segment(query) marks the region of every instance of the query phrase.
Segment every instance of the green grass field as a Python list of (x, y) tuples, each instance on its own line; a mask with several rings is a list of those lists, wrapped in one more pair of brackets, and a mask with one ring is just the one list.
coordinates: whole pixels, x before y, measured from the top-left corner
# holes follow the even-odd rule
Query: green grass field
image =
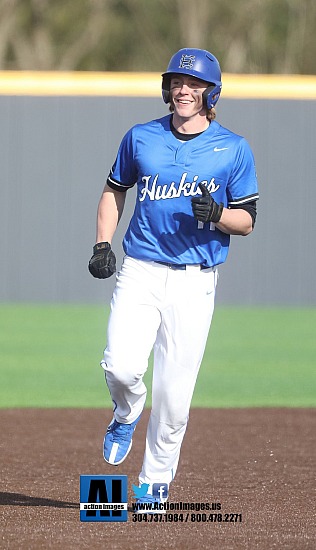
[[(261, 406), (316, 407), (316, 373), (315, 369), (316, 349), (316, 309), (216, 307), (204, 358), (195, 391), (192, 405), (196, 407), (257, 407)], [(19, 407), (112, 407), (104, 380), (103, 371), (99, 365), (105, 343), (108, 310), (98, 306), (56, 305), (0, 305), (0, 404), (2, 408)], [(150, 386), (152, 361), (146, 375), (148, 390), (147, 406), (150, 406)]]

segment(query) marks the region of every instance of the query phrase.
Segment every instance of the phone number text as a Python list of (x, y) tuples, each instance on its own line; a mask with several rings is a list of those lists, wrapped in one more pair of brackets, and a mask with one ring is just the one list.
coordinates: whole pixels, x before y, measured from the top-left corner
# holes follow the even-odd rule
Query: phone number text
[(168, 513), (164, 514), (158, 513), (137, 513), (132, 513), (132, 522), (146, 522), (150, 523), (155, 522), (175, 522), (185, 523), (187, 522), (206, 523), (210, 522), (211, 523), (219, 522), (226, 523), (233, 523), (242, 522), (242, 514), (236, 513), (212, 513), (208, 514), (204, 513), (184, 513), (174, 514)]

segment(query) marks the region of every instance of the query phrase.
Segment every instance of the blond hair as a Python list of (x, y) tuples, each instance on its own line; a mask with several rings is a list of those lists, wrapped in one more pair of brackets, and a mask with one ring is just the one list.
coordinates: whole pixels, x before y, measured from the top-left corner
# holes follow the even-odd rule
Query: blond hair
[(207, 113), (207, 117), (210, 122), (213, 120), (215, 120), (216, 116), (216, 112), (214, 107), (210, 109), (208, 109)]

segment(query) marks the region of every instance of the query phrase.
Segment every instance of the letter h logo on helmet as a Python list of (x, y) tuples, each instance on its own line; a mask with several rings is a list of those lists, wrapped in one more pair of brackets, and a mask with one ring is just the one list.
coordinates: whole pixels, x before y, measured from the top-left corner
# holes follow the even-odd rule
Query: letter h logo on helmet
[(180, 60), (179, 68), (190, 69), (192, 69), (193, 68), (196, 57), (193, 55), (187, 55), (183, 54)]

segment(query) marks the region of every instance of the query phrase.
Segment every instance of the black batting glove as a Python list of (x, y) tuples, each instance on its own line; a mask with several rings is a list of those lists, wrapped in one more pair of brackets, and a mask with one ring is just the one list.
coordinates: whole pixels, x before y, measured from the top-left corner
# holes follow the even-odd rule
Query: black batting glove
[(93, 248), (93, 255), (89, 262), (88, 268), (93, 277), (100, 279), (108, 278), (115, 273), (116, 269), (116, 260), (115, 255), (111, 249), (111, 245), (107, 242), (101, 242), (96, 244)]
[(192, 207), (193, 214), (196, 219), (204, 223), (208, 222), (212, 222), (216, 223), (220, 220), (224, 206), (223, 203), (217, 204), (212, 197), (210, 193), (205, 185), (199, 182), (198, 186), (202, 193), (202, 197), (194, 197), (191, 199)]

